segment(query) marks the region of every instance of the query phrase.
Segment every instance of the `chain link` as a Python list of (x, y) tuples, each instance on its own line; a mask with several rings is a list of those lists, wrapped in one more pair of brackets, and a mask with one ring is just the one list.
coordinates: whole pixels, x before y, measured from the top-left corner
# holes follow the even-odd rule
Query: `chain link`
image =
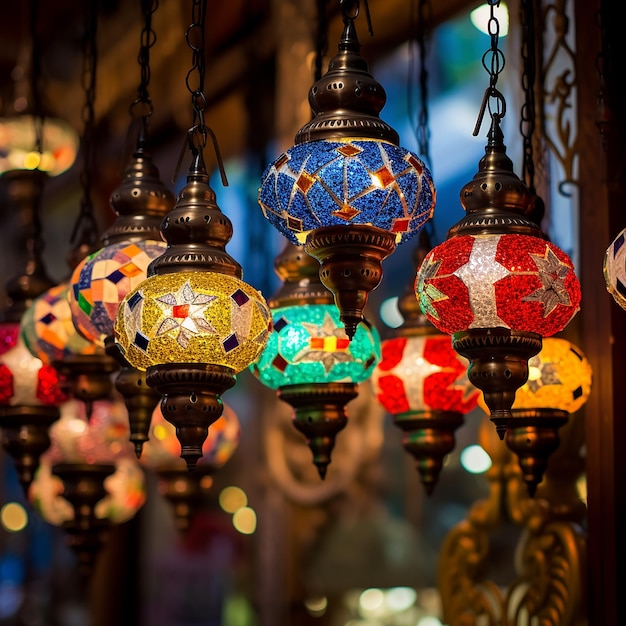
[(206, 0), (193, 0), (192, 7), (192, 22), (186, 31), (185, 36), (187, 44), (192, 51), (192, 65), (186, 76), (185, 81), (187, 88), (191, 95), (193, 111), (194, 113), (193, 124), (198, 126), (202, 133), (205, 127), (204, 115), (207, 105), (206, 98), (204, 94), (205, 74), (205, 59), (204, 55), (205, 41)]
[(85, 27), (82, 44), (83, 64), (81, 81), (85, 96), (85, 100), (82, 111), (82, 119), (84, 126), (82, 140), (83, 162), (83, 169), (80, 176), (80, 180), (83, 191), (79, 215), (71, 237), (71, 243), (95, 244), (97, 237), (97, 225), (94, 215), (91, 193), (94, 164), (95, 107), (97, 58), (97, 0), (88, 0), (84, 3), (85, 9)]
[(521, 0), (520, 8), (522, 28), (522, 42), (521, 46), (522, 64), (522, 87), (524, 94), (524, 101), (521, 108), (520, 130), (523, 141), (523, 170), (522, 177), (532, 194), (535, 194), (534, 181), (534, 170), (533, 137), (535, 130), (535, 121), (536, 117), (534, 88), (536, 77), (535, 23), (534, 0)]
[(206, 125), (204, 114), (208, 107), (208, 102), (204, 92), (205, 78), (205, 29), (207, 0), (193, 0), (192, 7), (192, 21), (185, 33), (185, 38), (188, 46), (192, 52), (192, 65), (185, 77), (186, 86), (191, 96), (193, 115), (192, 127), (187, 131), (187, 137), (182, 149), (172, 178), (174, 183), (180, 169), (186, 145), (189, 148), (195, 158), (200, 159), (204, 168), (203, 151), (210, 136), (214, 148), (223, 186), (229, 186), (216, 136), (212, 129)]
[(150, 60), (150, 49), (155, 45), (157, 37), (155, 32), (152, 28), (152, 21), (153, 15), (158, 8), (158, 0), (141, 0), (141, 8), (143, 16), (143, 27), (140, 36), (140, 47), (137, 58), (140, 68), (140, 83), (138, 87), (136, 100), (132, 103), (130, 111), (133, 117), (149, 118), (153, 112), (153, 108), (151, 99), (149, 95), (148, 88), (151, 79)]
[(490, 15), (487, 26), (488, 33), (490, 37), (490, 48), (482, 55), (482, 65), (489, 75), (489, 85), (484, 94), (476, 124), (473, 132), (474, 136), (478, 135), (484, 116), (487, 109), (492, 120), (501, 120), (506, 114), (506, 103), (503, 95), (497, 88), (498, 79), (505, 66), (505, 58), (503, 53), (499, 48), (499, 40), (500, 26), (494, 10), (500, 6), (500, 0), (488, 0)]

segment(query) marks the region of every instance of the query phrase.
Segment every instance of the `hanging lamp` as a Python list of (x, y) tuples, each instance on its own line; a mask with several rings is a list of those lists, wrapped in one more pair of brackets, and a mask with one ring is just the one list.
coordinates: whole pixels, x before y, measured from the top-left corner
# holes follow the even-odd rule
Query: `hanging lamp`
[(27, 45), (18, 56), (17, 62), (10, 75), (13, 80), (14, 92), (11, 96), (0, 99), (0, 176), (12, 171), (27, 170), (36, 170), (50, 177), (58, 176), (70, 168), (75, 160), (78, 147), (78, 135), (67, 121), (50, 116), (47, 112), (41, 97), (42, 64), (41, 39), (39, 20), (39, 0), (29, 1), (29, 31), (30, 39)]
[[(569, 415), (580, 409), (586, 402), (590, 394), (592, 379), (592, 369), (587, 359), (577, 346), (562, 338), (544, 338), (541, 351), (528, 360), (529, 372), (528, 381), (518, 389), (512, 409), (512, 418), (508, 424), (505, 441), (509, 449), (517, 455), (524, 480), (532, 497), (542, 480), (550, 456), (559, 446), (558, 430), (567, 423)], [(478, 402), (487, 413), (487, 408), (481, 398)]]
[(500, 124), (505, 112), (505, 99), (495, 86), (504, 64), (502, 53), (498, 48), (498, 22), (494, 15), (495, 0), (491, 5), (490, 27), (491, 45), (483, 61), (490, 74), (490, 85), (486, 90), (474, 134), (478, 133), (484, 113), (488, 108), (491, 119), (487, 145), (477, 173), (461, 190), (461, 202), (467, 216), (449, 229), (446, 241), (430, 250), (417, 273), (416, 290), (423, 311), (438, 329), (451, 335), (454, 349), (470, 360), (469, 379), (483, 393), (500, 438), (504, 437), (516, 391), (528, 378), (528, 359), (540, 351), (542, 337), (551, 335), (564, 328), (578, 310), (581, 296), (580, 287), (569, 256), (545, 238), (539, 226), (526, 217), (532, 208), (530, 189), (513, 173), (513, 165), (507, 155)]
[[(438, 480), (445, 456), (455, 448), (455, 430), (463, 424), (464, 415), (476, 407), (480, 393), (467, 379), (467, 361), (453, 350), (449, 336), (441, 333), (431, 324), (421, 310), (415, 296), (412, 280), (408, 288), (398, 301), (398, 308), (404, 320), (401, 326), (391, 331), (389, 337), (382, 341), (382, 359), (373, 372), (372, 381), (378, 401), (393, 417), (394, 424), (403, 431), (403, 446), (413, 457), (426, 493), (431, 495)], [(430, 248), (425, 231), (421, 232), (419, 245), (414, 253), (417, 268)]]
[(42, 518), (51, 524), (63, 527), (67, 534), (69, 545), (76, 554), (80, 573), (86, 578), (91, 575), (96, 557), (103, 546), (112, 525), (125, 522), (132, 518), (145, 501), (144, 475), (134, 456), (130, 442), (125, 407), (121, 401), (97, 400), (88, 421), (82, 402), (71, 400), (63, 405), (61, 418), (49, 429), (52, 443), (48, 451), (42, 456), (41, 463), (29, 492), (29, 498)]
[[(58, 385), (58, 373), (30, 354), (18, 336), (20, 320), (32, 301), (54, 284), (46, 272), (42, 259), (43, 243), (41, 235), (40, 204), (47, 175), (35, 167), (30, 170), (14, 170), (2, 173), (1, 181), (5, 194), (5, 211), (17, 213), (29, 229), (25, 244), (25, 264), (22, 272), (7, 282), (8, 307), (0, 316), (0, 425), (3, 447), (13, 459), (21, 485), (26, 492), (32, 480), (41, 455), (50, 445), (48, 429), (59, 416), (59, 405), (65, 398)], [(44, 123), (39, 92), (39, 53), (36, 41), (37, 3), (32, 2), (30, 20), (32, 48), (32, 95), (34, 116), (31, 120), (33, 141), (30, 148), (34, 154), (42, 155), (44, 151)]]
[[(186, 31), (187, 42), (192, 50), (193, 65), (187, 76), (187, 84), (192, 96), (194, 123), (187, 133), (187, 145), (192, 157), (186, 184), (179, 193), (174, 208), (162, 221), (161, 232), (167, 244), (166, 251), (149, 265), (147, 279), (125, 297), (119, 308), (114, 329), (116, 343), (130, 365), (146, 372), (146, 382), (161, 394), (163, 415), (176, 426), (181, 452), (189, 470), (194, 470), (210, 425), (218, 419), (222, 411), (221, 394), (235, 384), (236, 374), (249, 366), (258, 356), (265, 345), (271, 326), (271, 315), (261, 294), (242, 280), (242, 268), (224, 249), (232, 234), (232, 224), (216, 204), (215, 193), (210, 186), (204, 159), (204, 150), (209, 134), (213, 140), (223, 175), (223, 170), (213, 131), (205, 124), (204, 115), (207, 104), (204, 94), (204, 43), (206, 0), (193, 0), (192, 23)], [(197, 74), (197, 89), (190, 86), (193, 76)]]
[(157, 39), (152, 27), (152, 19), (156, 6), (152, 0), (142, 0), (143, 25), (138, 59), (141, 69), (141, 80), (136, 97), (130, 109), (132, 119), (129, 131), (138, 123), (139, 129), (135, 149), (125, 171), (123, 180), (111, 195), (110, 202), (117, 217), (114, 223), (101, 237), (101, 248), (83, 259), (75, 268), (70, 279), (69, 302), (74, 325), (87, 340), (101, 347), (109, 346), (107, 351), (111, 356), (120, 360), (120, 369), (115, 382), (117, 390), (123, 395), (129, 413), (130, 437), (138, 457), (147, 438), (152, 411), (161, 396), (146, 384), (145, 373), (130, 366), (113, 344), (113, 327), (119, 304), (126, 295), (146, 278), (148, 265), (166, 249), (159, 229), (162, 219), (171, 209), (175, 200), (174, 195), (161, 181), (158, 170), (147, 149), (147, 130), (153, 107), (148, 92), (150, 74), (149, 51)]
[(264, 385), (278, 391), (278, 397), (294, 408), (293, 424), (305, 436), (321, 479), (325, 477), (337, 433), (347, 425), (346, 404), (357, 396), (359, 383), (368, 379), (380, 357), (380, 341), (376, 329), (363, 322), (358, 325), (351, 342), (347, 336), (331, 293), (320, 281), (318, 263), (301, 248), (288, 241), (275, 261), (275, 271), (284, 280), (283, 284), (269, 302), (273, 318), (273, 329), (266, 347), (252, 367), (254, 373)]
[(294, 145), (265, 169), (258, 195), (259, 203), (265, 217), (294, 244), (304, 244), (306, 252), (320, 261), (320, 279), (334, 295), (348, 338), (352, 339), (361, 320), (369, 292), (378, 286), (382, 278), (382, 261), (395, 250), (396, 245), (415, 235), (434, 212), (435, 192), (430, 173), (418, 156), (399, 146), (398, 133), (378, 117), (386, 101), (385, 91), (369, 72), (367, 62), (359, 55), (360, 45), (354, 24), (361, 8), (358, 0), (340, 0), (344, 26), (338, 53), (330, 62), (328, 71), (309, 91), (309, 101), (315, 117), (297, 132)]
[[(438, 480), (445, 458), (455, 447), (455, 430), (462, 425), (464, 416), (476, 406), (479, 393), (469, 382), (466, 375), (467, 361), (453, 350), (448, 336), (441, 333), (431, 324), (421, 310), (411, 282), (398, 301), (398, 307), (403, 319), (402, 325), (390, 331), (382, 346), (382, 359), (374, 371), (372, 382), (379, 402), (393, 417), (394, 422), (403, 432), (403, 446), (413, 457), (426, 493), (431, 495)], [(427, 0), (419, 0), (415, 20), (415, 46), (419, 62), (420, 103), (415, 129), (419, 152), (430, 167), (430, 137), (428, 103), (427, 39), (430, 13)], [(416, 270), (432, 247), (427, 230), (432, 221), (419, 233), (419, 241), (414, 253), (414, 266)], [(413, 85), (410, 81), (409, 94)]]
[(240, 437), (240, 423), (236, 412), (224, 402), (223, 413), (211, 426), (202, 448), (202, 455), (195, 472), (189, 473), (180, 457), (181, 449), (174, 426), (163, 417), (160, 406), (155, 408), (150, 425), (150, 436), (141, 459), (142, 465), (154, 471), (158, 478), (158, 490), (172, 506), (176, 528), (184, 534), (189, 528), (193, 517), (204, 501), (213, 483), (213, 474), (228, 462), (237, 448)]
[[(51, 364), (59, 373), (64, 387), (71, 396), (86, 403), (88, 416), (94, 401), (108, 397), (112, 390), (111, 376), (118, 368), (117, 362), (111, 357), (106, 355), (103, 348), (86, 340), (79, 334), (74, 326), (68, 299), (70, 281), (64, 281), (41, 295), (22, 323), (22, 333), (31, 352), (47, 364)], [(96, 0), (85, 2), (83, 45), (83, 82), (85, 89), (85, 101), (83, 109), (84, 127), (82, 138), (83, 165), (80, 178), (83, 192), (79, 212), (71, 237), (72, 248), (68, 259), (71, 270), (88, 254), (95, 250), (98, 230), (91, 196), (94, 171), (95, 135), (95, 114), (94, 107), (96, 92), (97, 30), (98, 20)]]

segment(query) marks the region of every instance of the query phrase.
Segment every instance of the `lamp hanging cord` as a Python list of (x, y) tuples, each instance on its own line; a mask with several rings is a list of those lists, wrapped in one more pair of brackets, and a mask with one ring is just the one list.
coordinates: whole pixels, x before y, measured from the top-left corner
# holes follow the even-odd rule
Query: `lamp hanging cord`
[(148, 89), (151, 77), (150, 62), (150, 49), (155, 45), (157, 37), (155, 32), (152, 28), (152, 21), (153, 15), (158, 8), (158, 0), (140, 0), (143, 19), (143, 27), (140, 36), (140, 47), (137, 60), (140, 67), (140, 82), (138, 86), (136, 98), (130, 107), (130, 113), (133, 119), (140, 119), (139, 137), (137, 143), (139, 147), (144, 147), (146, 138), (149, 119), (153, 113), (153, 106)]
[(207, 141), (207, 137), (211, 138), (219, 168), (222, 184), (228, 187), (228, 182), (216, 136), (212, 129), (206, 125), (204, 115), (208, 105), (204, 91), (205, 77), (205, 44), (206, 0), (192, 0), (192, 22), (186, 30), (185, 36), (188, 47), (192, 50), (192, 65), (186, 76), (185, 81), (187, 88), (191, 95), (193, 118), (192, 126), (187, 130), (187, 136), (179, 157), (174, 173), (172, 183), (178, 177), (186, 145), (194, 157), (204, 168), (204, 159), (203, 154)]
[(94, 214), (91, 192), (94, 161), (95, 112), (94, 105), (96, 93), (97, 45), (97, 0), (88, 0), (85, 4), (85, 30), (83, 40), (83, 63), (82, 84), (85, 95), (85, 100), (82, 113), (84, 127), (82, 140), (83, 158), (83, 167), (80, 177), (83, 194), (81, 201), (79, 215), (74, 227), (70, 241), (74, 244), (84, 244), (89, 247), (96, 243), (98, 234), (98, 229)]
[(500, 0), (487, 0), (490, 7), (490, 16), (488, 22), (488, 33), (490, 37), (490, 48), (483, 54), (482, 61), (483, 68), (489, 73), (489, 85), (484, 94), (476, 124), (473, 133), (474, 137), (478, 135), (486, 111), (488, 109), (491, 119), (498, 122), (505, 116), (506, 110), (506, 103), (503, 95), (497, 88), (497, 83), (499, 76), (503, 70), (505, 65), (505, 58), (503, 52), (498, 48), (499, 40), (499, 22), (495, 15), (495, 8), (500, 6)]

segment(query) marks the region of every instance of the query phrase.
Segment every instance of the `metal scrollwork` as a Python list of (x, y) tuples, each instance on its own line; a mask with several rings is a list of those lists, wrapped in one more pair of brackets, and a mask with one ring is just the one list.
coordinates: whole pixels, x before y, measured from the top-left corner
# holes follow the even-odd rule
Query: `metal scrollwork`
[[(544, 497), (530, 498), (524, 485), (520, 470), (511, 453), (500, 450), (491, 455), (495, 462), (487, 475), (490, 486), (489, 497), (473, 504), (466, 519), (453, 528), (446, 538), (440, 553), (438, 583), (443, 609), (444, 622), (450, 626), (582, 626), (585, 622), (584, 580), (585, 538), (576, 518), (579, 503), (571, 503), (570, 514), (565, 516), (552, 505), (551, 490), (563, 487), (551, 487), (549, 475), (542, 486)], [(522, 529), (515, 551), (515, 580), (505, 589), (489, 578), (489, 565), (495, 555), (491, 552), (490, 540), (495, 530), (511, 523)]]
[(541, 103), (543, 136), (550, 150), (563, 169), (563, 176), (558, 185), (560, 193), (566, 196), (571, 196), (572, 188), (578, 185), (576, 168), (578, 149), (578, 137), (574, 105), (576, 90), (575, 52), (569, 40), (571, 36), (567, 5), (569, 0), (558, 0), (543, 6), (541, 13), (541, 22), (544, 26), (543, 46), (544, 50), (540, 71), (540, 83), (539, 88)]

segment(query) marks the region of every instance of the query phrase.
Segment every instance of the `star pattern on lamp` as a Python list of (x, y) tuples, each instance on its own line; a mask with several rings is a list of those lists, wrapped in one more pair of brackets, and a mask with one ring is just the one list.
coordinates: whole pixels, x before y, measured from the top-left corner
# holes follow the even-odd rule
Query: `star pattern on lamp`
[(215, 328), (204, 318), (204, 312), (217, 297), (195, 292), (187, 281), (181, 287), (176, 294), (170, 293), (156, 299), (163, 313), (163, 318), (158, 322), (159, 326), (155, 334), (157, 336), (163, 335), (179, 329), (176, 339), (181, 347), (186, 348), (191, 338), (201, 332), (216, 333)]
[(552, 249), (546, 246), (546, 250), (544, 255), (529, 253), (537, 267), (542, 286), (522, 299), (526, 302), (535, 301), (544, 304), (544, 317), (546, 317), (560, 304), (567, 306), (571, 306), (571, 301), (569, 293), (563, 282), (572, 269), (561, 262), (555, 254)]
[(448, 299), (448, 296), (437, 289), (430, 281), (436, 278), (441, 264), (441, 260), (430, 260), (425, 263), (420, 272), (417, 286), (421, 308), (427, 314), (431, 315), (437, 319), (439, 318), (436, 308), (433, 305), (433, 303)]
[(351, 362), (353, 358), (349, 351), (350, 342), (343, 328), (338, 328), (330, 315), (326, 312), (322, 326), (302, 321), (302, 325), (311, 335), (310, 344), (293, 357), (293, 363), (306, 361), (323, 363), (326, 374), (330, 372), (336, 363), (343, 362)]
[[(469, 328), (480, 328), (494, 326), (507, 326), (496, 313), (497, 305), (495, 290), (495, 283), (509, 275), (509, 270), (497, 261), (496, 257), (500, 237), (474, 237), (472, 248), (467, 262), (459, 267), (453, 274), (462, 280), (468, 289), (470, 308), (475, 316)], [(487, 266), (489, 270), (487, 275), (485, 271)]]

